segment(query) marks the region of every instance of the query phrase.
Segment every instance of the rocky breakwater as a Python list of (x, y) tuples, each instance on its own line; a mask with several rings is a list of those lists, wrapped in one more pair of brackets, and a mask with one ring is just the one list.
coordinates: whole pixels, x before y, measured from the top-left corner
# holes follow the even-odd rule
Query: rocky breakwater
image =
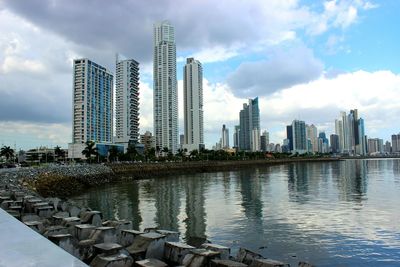
[[(0, 187), (0, 206), (11, 215), (18, 219), (28, 227), (44, 236), (68, 252), (91, 266), (100, 267), (113, 267), (146, 266), (150, 267), (175, 266), (206, 267), (211, 266), (248, 266), (255, 267), (288, 266), (288, 264), (275, 260), (267, 259), (256, 253), (241, 247), (236, 256), (232, 256), (230, 248), (216, 244), (206, 243), (197, 248), (181, 242), (179, 232), (150, 228), (141, 230), (132, 228), (132, 222), (125, 220), (102, 220), (102, 212), (93, 210), (87, 207), (78, 207), (72, 203), (55, 198), (43, 198), (18, 184), (4, 183)], [(308, 267), (312, 265), (300, 261), (299, 266)]]
[(98, 164), (88, 165), (90, 164), (77, 164), (64, 166), (52, 165), (44, 167), (32, 168), (9, 169), (1, 170), (0, 175), (0, 185), (5, 186), (11, 184), (17, 184), (34, 191), (45, 197), (52, 196), (63, 197), (67, 197), (76, 193), (88, 187), (108, 183), (116, 179), (112, 169), (104, 165)]
[(160, 177), (164, 177), (170, 175), (176, 175), (192, 173), (199, 173), (237, 170), (249, 168), (268, 166), (276, 164), (281, 164), (303, 162), (317, 162), (338, 161), (338, 158), (286, 158), (284, 159), (270, 159), (248, 160), (237, 160), (215, 161), (192, 161), (178, 162), (146, 163), (113, 163), (107, 165), (113, 172), (116, 175), (131, 179), (142, 179)]

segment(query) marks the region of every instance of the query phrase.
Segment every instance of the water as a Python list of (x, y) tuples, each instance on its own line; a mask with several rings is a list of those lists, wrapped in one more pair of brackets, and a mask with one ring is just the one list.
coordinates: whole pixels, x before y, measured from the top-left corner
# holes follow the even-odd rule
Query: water
[(307, 261), (320, 266), (400, 266), (400, 160), (348, 160), (339, 162), (317, 163), (296, 163), (237, 171), (187, 175), (120, 183), (94, 188), (72, 199), (80, 205), (100, 210), (106, 218), (126, 218), (132, 220), (135, 228), (140, 229), (153, 226), (180, 231), (183, 240), (193, 244), (201, 243), (206, 239), (216, 243), (232, 247), (234, 254), (240, 246), (252, 249), (267, 257), (285, 261), (296, 267), (299, 260)]

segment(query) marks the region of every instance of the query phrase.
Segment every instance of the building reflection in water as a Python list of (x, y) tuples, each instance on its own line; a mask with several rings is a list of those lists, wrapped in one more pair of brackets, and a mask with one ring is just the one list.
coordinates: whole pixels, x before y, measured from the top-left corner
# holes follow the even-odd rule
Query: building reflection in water
[(129, 183), (131, 184), (117, 185), (110, 187), (105, 186), (101, 191), (99, 188), (94, 188), (88, 191), (81, 199), (77, 199), (81, 206), (86, 206), (102, 212), (104, 219), (125, 219), (132, 220), (134, 230), (135, 229), (139, 229), (140, 224), (142, 221), (139, 205), (140, 202), (139, 197), (139, 185), (135, 182)]
[(391, 168), (393, 171), (395, 182), (400, 182), (400, 160), (396, 159), (388, 161), (392, 164), (392, 168)]
[(153, 196), (155, 200), (156, 213), (155, 222), (158, 227), (162, 229), (172, 230), (177, 231), (179, 227), (178, 224), (178, 217), (180, 209), (180, 195), (181, 191), (179, 185), (178, 179), (163, 178), (159, 179), (153, 183), (154, 187), (154, 194)]
[[(257, 240), (257, 237), (262, 236), (264, 233), (263, 219), (262, 184), (262, 177), (261, 177), (258, 169), (253, 170), (244, 170), (237, 172), (239, 185), (239, 191), (241, 198), (241, 206), (245, 216), (247, 220), (243, 222), (246, 224), (246, 227), (237, 230), (244, 240)], [(251, 229), (250, 233), (247, 229)]]
[(311, 165), (307, 164), (297, 163), (293, 163), (288, 165), (288, 170), (287, 168), (288, 176), (288, 184), (289, 200), (294, 201), (299, 203), (303, 203), (307, 201), (309, 192), (309, 176), (310, 178), (308, 167)]
[[(133, 229), (139, 229), (139, 227), (142, 221), (142, 219), (139, 206), (140, 202), (139, 193), (139, 185), (136, 183), (132, 183), (131, 186), (128, 186), (126, 192), (126, 196), (123, 197), (121, 201), (119, 201), (120, 205), (124, 207), (126, 207), (124, 212), (121, 212), (121, 218), (127, 218), (131, 217), (132, 219)], [(128, 201), (124, 200), (128, 198)], [(131, 216), (128, 215), (131, 214)]]
[(361, 203), (365, 196), (367, 192), (368, 165), (368, 161), (364, 160), (347, 160), (339, 162), (341, 163), (340, 172), (340, 176), (335, 177), (334, 182), (336, 182), (338, 190), (338, 196), (340, 200), (345, 201), (353, 201)]
[(184, 222), (186, 226), (185, 241), (189, 244), (194, 246), (198, 246), (202, 244), (207, 240), (206, 231), (206, 218), (207, 216), (205, 208), (205, 196), (206, 188), (208, 183), (203, 179), (199, 177), (198, 178), (194, 178), (185, 178), (181, 181), (184, 185), (184, 187), (186, 198), (186, 204), (185, 211), (187, 216)]

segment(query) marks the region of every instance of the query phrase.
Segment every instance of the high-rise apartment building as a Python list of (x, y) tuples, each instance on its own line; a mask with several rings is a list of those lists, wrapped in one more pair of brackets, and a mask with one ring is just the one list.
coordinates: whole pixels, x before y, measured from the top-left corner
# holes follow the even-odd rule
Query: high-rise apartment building
[(240, 140), (239, 142), (240, 136), (240, 125), (236, 125), (235, 128), (234, 135), (233, 133), (234, 148), (239, 149)]
[(176, 153), (178, 145), (178, 101), (177, 88), (176, 65), (176, 51), (174, 27), (167, 21), (165, 21), (154, 24), (154, 47), (153, 70), (153, 115), (154, 133), (156, 141), (156, 146), (161, 150), (166, 146), (171, 152)]
[(124, 145), (125, 149), (127, 148), (129, 144), (134, 144), (138, 143), (139, 133), (139, 63), (133, 59), (119, 60), (117, 55), (116, 62), (116, 130), (115, 143), (119, 143)]
[(69, 158), (82, 158), (82, 151), (87, 141), (92, 141), (96, 143), (113, 143), (113, 75), (105, 68), (88, 59), (75, 59), (73, 63), (73, 115), (72, 142), (69, 146)]
[(311, 144), (311, 148), (309, 145), (308, 148), (308, 152), (318, 152), (318, 144), (317, 127), (313, 124), (310, 125), (306, 125), (306, 135), (307, 141), (308, 139)]
[(287, 142), (288, 150), (289, 152), (293, 150), (293, 130), (292, 125), (287, 125), (286, 128), (287, 140), (286, 138)]
[(230, 129), (226, 128), (225, 124), (223, 124), (221, 135), (221, 148), (224, 149), (228, 149), (230, 148), (229, 141), (229, 130)]
[(144, 150), (147, 151), (152, 148), (155, 148), (155, 141), (154, 137), (150, 131), (146, 131), (144, 134), (140, 135), (140, 143), (144, 145)]
[(340, 149), (339, 151), (339, 136), (336, 134), (331, 134), (330, 136), (330, 140), (331, 152), (334, 153), (339, 153)]
[(188, 58), (186, 64), (183, 69), (183, 78), (184, 110), (184, 143), (183, 147), (189, 151), (197, 149), (198, 150), (204, 146), (204, 137), (203, 114), (203, 85), (202, 87), (203, 73), (202, 66), (199, 61), (192, 58)]
[(391, 152), (394, 153), (399, 153), (400, 151), (400, 133), (398, 134), (394, 134), (391, 136), (392, 144), (391, 142), (392, 148)]
[(260, 137), (260, 150), (264, 152), (268, 151), (269, 139), (269, 133), (267, 131), (263, 131), (262, 135)]
[(240, 121), (239, 144), (239, 149), (243, 151), (256, 151), (260, 150), (260, 115), (258, 103), (258, 97), (253, 99), (249, 99), (248, 104), (244, 103), (243, 108), (239, 113)]
[(372, 139), (368, 139), (368, 154), (372, 155), (375, 154), (380, 154), (384, 153), (384, 150), (383, 139), (375, 138), (370, 138)]
[(329, 153), (329, 141), (326, 136), (325, 132), (320, 132), (318, 136), (318, 152), (321, 153)]
[(388, 141), (386, 141), (384, 147), (384, 151), (385, 153), (390, 154), (392, 151), (391, 143)]
[(298, 120), (294, 120), (291, 127), (292, 129), (293, 148), (292, 153), (296, 153), (302, 154), (307, 152), (307, 144), (306, 133), (305, 122), (303, 121)]

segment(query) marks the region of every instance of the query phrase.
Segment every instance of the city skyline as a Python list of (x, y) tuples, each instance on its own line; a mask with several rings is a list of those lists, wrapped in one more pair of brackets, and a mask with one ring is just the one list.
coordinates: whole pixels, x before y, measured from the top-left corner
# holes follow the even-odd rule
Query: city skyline
[[(222, 124), (233, 131), (241, 104), (249, 98), (259, 97), (261, 128), (269, 130), (271, 142), (281, 143), (285, 136), (285, 126), (295, 119), (303, 120), (316, 126), (327, 133), (335, 133), (335, 120), (339, 111), (357, 108), (363, 116), (367, 136), (391, 141), (391, 135), (400, 131), (400, 127), (393, 123), (400, 114), (400, 106), (396, 101), (400, 94), (399, 64), (395, 61), (397, 50), (395, 46), (397, 36), (393, 30), (397, 20), (395, 11), (399, 4), (394, 1), (326, 1), (318, 4), (296, 1), (289, 3), (271, 1), (268, 6), (258, 1), (246, 4), (224, 1), (210, 12), (202, 25), (191, 18), (198, 7), (189, 3), (179, 3), (180, 7), (187, 11), (187, 19), (173, 10), (176, 3), (160, 3), (160, 8), (153, 11), (146, 5), (126, 2), (126, 11), (134, 12), (136, 18), (128, 18), (133, 27), (115, 27), (112, 21), (105, 25), (97, 13), (87, 13), (88, 24), (74, 17), (87, 7), (84, 3), (20, 1), (0, 1), (0, 29), (4, 35), (0, 41), (0, 128), (0, 143), (24, 148), (60, 145), (64, 147), (72, 139), (71, 92), (72, 59), (88, 58), (113, 71), (113, 59), (117, 51), (136, 59), (141, 65), (140, 90), (141, 101), (140, 134), (148, 130), (153, 132), (152, 91), (152, 23), (166, 19), (170, 20), (176, 31), (179, 109), (179, 133), (183, 133), (182, 75), (181, 70), (187, 57), (194, 57), (203, 63), (204, 116), (205, 120), (204, 139), (208, 148), (220, 138), (220, 128)], [(249, 21), (239, 19), (234, 27), (238, 11), (246, 13), (257, 9)], [(213, 25), (222, 14), (224, 18), (221, 24)], [(213, 3), (205, 1), (202, 8), (206, 8)], [(230, 12), (225, 11), (228, 4), (232, 7)], [(385, 32), (378, 30), (385, 26)]]

